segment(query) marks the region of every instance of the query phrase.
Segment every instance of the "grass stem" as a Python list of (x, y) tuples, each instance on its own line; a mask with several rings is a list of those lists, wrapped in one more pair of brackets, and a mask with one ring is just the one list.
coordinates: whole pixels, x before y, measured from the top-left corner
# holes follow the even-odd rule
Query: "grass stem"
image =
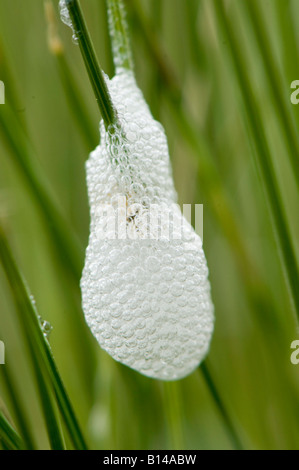
[(164, 400), (167, 419), (169, 426), (169, 431), (171, 447), (172, 449), (176, 450), (185, 449), (184, 440), (184, 436), (182, 422), (181, 401), (179, 391), (179, 382), (163, 382), (164, 394)]
[(127, 21), (126, 23), (124, 6), (122, 0), (106, 0), (109, 24), (109, 29), (112, 45), (114, 65), (115, 65), (116, 71), (120, 68), (124, 68), (129, 70), (133, 70), (133, 62), (130, 44), (128, 34)]
[(210, 392), (219, 411), (222, 416), (224, 422), (231, 439), (231, 441), (234, 446), (236, 450), (243, 450), (243, 445), (235, 429), (235, 427), (218, 392), (217, 388), (213, 380), (210, 372), (206, 362), (201, 364), (199, 370), (202, 374), (208, 386)]
[(57, 68), (64, 90), (65, 94), (70, 110), (71, 115), (75, 118), (79, 130), (88, 150), (95, 147), (99, 140), (97, 124), (93, 122), (83, 96), (77, 84), (67, 60), (62, 42), (58, 32), (58, 23), (54, 7), (52, 0), (45, 0), (45, 15), (48, 28), (48, 47), (56, 62)]
[(5, 445), (5, 448), (9, 450), (20, 450), (25, 448), (24, 443), (23, 443), (21, 438), (5, 417), (3, 413), (0, 410), (0, 442)]
[(80, 48), (87, 71), (93, 88), (100, 111), (106, 127), (107, 129), (110, 124), (116, 124), (118, 120), (116, 112), (113, 106), (106, 82), (102, 71), (99, 65), (91, 39), (84, 19), (80, 5), (78, 0), (65, 0), (65, 3), (68, 10), (74, 31), (75, 36)]
[(269, 146), (264, 131), (264, 126), (250, 81), (247, 68), (248, 66), (244, 59), (244, 55), (237, 37), (228, 19), (222, 2), (214, 2), (216, 15), (220, 29), (228, 39), (228, 43), (230, 47), (231, 59), (236, 72), (236, 76), (239, 84), (252, 134), (255, 143), (254, 150), (257, 166), (259, 170), (263, 185), (277, 243), (278, 251), (281, 257), (282, 264), (286, 277), (287, 284), (296, 314), (297, 322), (299, 321), (299, 277), (298, 264), (287, 221), (270, 152)]
[[(75, 448), (79, 450), (85, 450), (87, 447), (76, 417), (56, 365), (50, 346), (43, 333), (39, 320), (37, 312), (33, 304), (29, 293), (25, 283), (12, 254), (5, 233), (0, 226), (0, 259), (7, 277), (15, 296), (16, 303), (20, 308), (18, 309), (19, 317), (25, 335), (29, 338), (36, 357), (38, 357), (40, 366), (51, 382), (61, 414), (69, 433), (71, 439)], [(30, 436), (28, 429), (22, 435)], [(30, 448), (32, 445), (32, 439), (28, 443)], [(23, 423), (22, 414), (20, 422)], [(14, 386), (11, 391), (13, 394)]]

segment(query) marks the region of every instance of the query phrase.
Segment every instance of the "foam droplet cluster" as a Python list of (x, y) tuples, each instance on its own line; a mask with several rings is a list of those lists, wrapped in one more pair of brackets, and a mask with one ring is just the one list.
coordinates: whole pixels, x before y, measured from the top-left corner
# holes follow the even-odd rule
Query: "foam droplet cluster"
[[(154, 120), (132, 73), (122, 68), (111, 81), (107, 78), (108, 87), (115, 107), (118, 111), (120, 125), (105, 129), (102, 121), (100, 125), (101, 143), (91, 154), (86, 164), (88, 191), (91, 217), (89, 242), (81, 281), (82, 303), (86, 321), (101, 346), (116, 360), (150, 377), (166, 380), (176, 380), (192, 372), (204, 358), (208, 350), (213, 329), (214, 320), (207, 266), (201, 240), (181, 213), (176, 203), (176, 195), (171, 170), (166, 136), (161, 124)], [(124, 224), (119, 223), (124, 212)]]
[(60, 15), (62, 22), (71, 28), (73, 32), (73, 40), (76, 45), (78, 42), (74, 29), (71, 18), (70, 17), (68, 9), (66, 5), (65, 0), (59, 0), (59, 5)]

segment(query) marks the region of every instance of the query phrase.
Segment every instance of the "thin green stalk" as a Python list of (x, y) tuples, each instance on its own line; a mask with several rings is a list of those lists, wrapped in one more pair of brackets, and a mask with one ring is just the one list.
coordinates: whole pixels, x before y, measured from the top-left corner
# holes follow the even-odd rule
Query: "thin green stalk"
[(15, 382), (10, 372), (8, 365), (6, 364), (1, 370), (4, 380), (9, 396), (15, 416), (17, 426), (24, 444), (25, 449), (31, 450), (36, 449), (35, 439), (33, 437), (27, 414), (27, 410), (24, 409), (23, 404), (16, 387)]
[(0, 258), (8, 280), (13, 289), (18, 303), (23, 306), (22, 313), (19, 309), (19, 316), (24, 328), (25, 333), (30, 340), (35, 353), (39, 358), (42, 369), (48, 376), (52, 384), (60, 411), (75, 449), (82, 450), (87, 448), (81, 431), (71, 404), (68, 397), (59, 373), (48, 342), (44, 336), (39, 320), (37, 312), (31, 300), (29, 293), (10, 250), (6, 237), (0, 226)]
[[(38, 163), (38, 158), (28, 137), (17, 117), (10, 108), (10, 95), (11, 89), (15, 89), (15, 102), (21, 102), (16, 89), (9, 85), (7, 95), (8, 101), (5, 107), (1, 107), (0, 114), (0, 133), (3, 132), (3, 140), (10, 152), (12, 157), (25, 181), (41, 215), (49, 238), (58, 262), (66, 272), (67, 276), (78, 286), (83, 264), (84, 249), (70, 224), (62, 215), (57, 201), (42, 167)], [(90, 358), (93, 358), (90, 343), (86, 335), (82, 335), (82, 311), (71, 295), (70, 300), (71, 304), (69, 311), (76, 312), (80, 317), (80, 324), (75, 321), (76, 337), (74, 341), (80, 341), (81, 348), (89, 352)], [(96, 141), (96, 132), (92, 135), (90, 123), (92, 119), (78, 105), (78, 124), (81, 120), (81, 128), (85, 124), (82, 131), (89, 149)], [(84, 372), (88, 374), (92, 367), (93, 360), (91, 359), (88, 367), (84, 367)], [(52, 35), (52, 41), (56, 42), (55, 46), (58, 50), (62, 45)], [(16, 82), (14, 75), (11, 75), (11, 79), (8, 83), (12, 84)], [(71, 86), (66, 77), (65, 87)], [(78, 350), (79, 361), (83, 360), (78, 348)], [(77, 93), (74, 105), (78, 97)], [(52, 30), (52, 34), (56, 32)]]
[[(48, 435), (51, 447), (51, 449), (56, 450), (64, 450), (65, 446), (64, 439), (62, 435), (61, 428), (59, 421), (57, 418), (56, 413), (52, 401), (52, 397), (49, 392), (48, 383), (45, 379), (42, 369), (43, 365), (42, 362), (37, 354), (38, 353), (35, 349), (31, 343), (31, 340), (27, 337), (28, 345), (30, 352), (37, 384), (41, 403)], [(16, 306), (21, 309), (21, 307), (17, 301), (18, 305)], [(21, 311), (19, 316), (23, 316)], [(25, 329), (24, 324), (23, 327)]]
[(112, 103), (111, 99), (105, 79), (98, 62), (92, 42), (84, 19), (80, 5), (78, 0), (64, 0), (69, 13), (75, 37), (78, 42), (81, 52), (97, 101), (106, 129), (110, 125), (115, 125), (118, 121), (117, 115)]
[(289, 110), (289, 103), (287, 103), (282, 92), (281, 79), (271, 45), (270, 39), (267, 35), (265, 26), (262, 19), (260, 9), (254, 1), (249, 1), (241, 3), (247, 12), (256, 36), (267, 74), (269, 87), (276, 110), (276, 115), (281, 124), (281, 128), (285, 135), (285, 141), (289, 151), (288, 153), (294, 176), (299, 190), (299, 173), (298, 169), (299, 161), (299, 145), (297, 132), (295, 131), (294, 126)]
[(219, 172), (215, 164), (210, 147), (205, 137), (190, 119), (188, 111), (180, 105), (180, 90), (174, 78), (172, 65), (168, 63), (169, 69), (165, 70), (166, 65), (160, 66), (163, 60), (163, 52), (155, 45), (158, 41), (152, 28), (146, 24), (145, 18), (138, 2), (134, 2), (135, 23), (140, 26), (140, 32), (148, 48), (153, 64), (158, 67), (162, 81), (163, 91), (166, 96), (171, 111), (170, 115), (174, 118), (177, 127), (191, 151), (194, 159), (198, 164), (198, 185), (209, 203), (210, 210), (230, 245), (238, 270), (242, 276), (244, 288), (253, 312), (257, 312), (257, 320), (269, 328), (276, 329), (277, 323), (273, 320), (278, 317), (275, 313), (277, 309), (266, 284), (252, 260), (244, 242), (244, 238), (233, 212), (228, 198), (223, 187)]
[(193, 58), (192, 63), (197, 68), (200, 73), (203, 69), (205, 60), (205, 56), (204, 56), (200, 47), (199, 40), (199, 33), (198, 22), (197, 22), (202, 5), (202, 1), (200, 0), (195, 2), (191, 1), (186, 3), (186, 19), (188, 23), (188, 29), (187, 33), (189, 37), (189, 44), (190, 52)]
[(200, 368), (197, 369), (203, 376), (216, 405), (218, 410), (222, 416), (224, 422), (226, 426), (226, 428), (229, 433), (233, 445), (236, 450), (243, 450), (243, 445), (241, 440), (230, 417), (230, 414), (228, 413), (215, 384), (212, 378), (212, 376), (207, 365), (205, 360), (205, 362), (201, 364)]
[(133, 70), (133, 62), (128, 32), (127, 23), (125, 17), (125, 11), (124, 6), (122, 0), (106, 0), (107, 9), (108, 13), (109, 29), (112, 46), (113, 56), (114, 63), (116, 71), (120, 68), (124, 68), (129, 70)]
[[(38, 165), (34, 150), (26, 132), (23, 130), (24, 124), (17, 113), (16, 115), (10, 107), (17, 109), (17, 105), (20, 101), (17, 90), (14, 85), (17, 81), (11, 71), (9, 77), (9, 81), (10, 85), (7, 92), (7, 103), (0, 111), (0, 132), (3, 136), (3, 140), (15, 162), (21, 171), (38, 207), (40, 208), (42, 217), (52, 236), (53, 247), (57, 254), (62, 266), (69, 271), (77, 284), (81, 276), (83, 257), (83, 249), (75, 235), (70, 225), (68, 225), (61, 213), (57, 203), (51, 191), (46, 177), (42, 170)], [(5, 55), (0, 53), (0, 63), (3, 62), (4, 69), (7, 73), (9, 69)]]
[(11, 450), (20, 450), (25, 448), (25, 446), (21, 438), (15, 430), (7, 420), (1, 411), (0, 412), (0, 440), (4, 445), (6, 449)]
[[(52, 402), (52, 398), (49, 393), (48, 384), (45, 379), (42, 371), (43, 365), (40, 359), (39, 351), (36, 350), (34, 343), (32, 343), (31, 338), (25, 335), (33, 364), (33, 368), (43, 412), (51, 448), (55, 450), (65, 450), (64, 441), (61, 432), (60, 425), (57, 419)], [(14, 286), (11, 285), (15, 303), (16, 303), (16, 307), (19, 311), (19, 317), (22, 323), (23, 331), (26, 331), (24, 309), (26, 309), (26, 305), (20, 303), (20, 298), (14, 293)], [(16, 401), (13, 406), (18, 409), (17, 413), (19, 423), (21, 419), (21, 426), (25, 431), (24, 424), (26, 427), (26, 419), (19, 415), (22, 411), (22, 408)], [(4, 374), (7, 384), (11, 384), (12, 378), (6, 369), (6, 374)], [(16, 386), (14, 384), (9, 387), (10, 393), (13, 389), (14, 400), (16, 400), (15, 396), (16, 394)], [(28, 443), (32, 446), (32, 442)]]
[(132, 7), (132, 11), (135, 20), (134, 23), (138, 29), (142, 37), (145, 41), (150, 52), (154, 63), (154, 67), (159, 69), (160, 77), (161, 77), (165, 92), (169, 93), (172, 98), (176, 103), (177, 107), (181, 99), (181, 89), (179, 84), (177, 81), (175, 72), (167, 56), (166, 52), (164, 52), (161, 42), (155, 31), (154, 26), (150, 24), (142, 8), (140, 1), (133, 0), (131, 1)]
[[(283, 2), (280, 0), (274, 0), (271, 4), (275, 6), (274, 11), (276, 18), (278, 29), (278, 36), (283, 39), (281, 42), (281, 51), (284, 74), (289, 80), (290, 84), (297, 76), (298, 66), (298, 61), (293, 58), (298, 57), (299, 51), (299, 46), (296, 40), (296, 35), (295, 31), (297, 30), (296, 21), (297, 15), (292, 13), (292, 7), (291, 3)], [(296, 106), (292, 106), (292, 115), (296, 123), (297, 130), (299, 126), (299, 114), (296, 110)]]
[(261, 174), (270, 213), (277, 242), (278, 249), (286, 276), (287, 283), (294, 308), (296, 312), (298, 322), (299, 316), (299, 277), (298, 266), (288, 227), (282, 206), (281, 198), (268, 144), (265, 136), (263, 124), (253, 91), (251, 86), (246, 63), (244, 59), (243, 50), (238, 39), (225, 14), (223, 3), (215, 1), (214, 5), (219, 26), (228, 39), (228, 43), (230, 47), (232, 62), (234, 66), (243, 98), (245, 107), (255, 144), (257, 164)]
[(171, 446), (172, 449), (176, 450), (185, 449), (183, 426), (182, 414), (181, 405), (181, 398), (179, 392), (179, 382), (163, 382), (164, 395), (164, 399), (167, 421), (168, 421), (169, 429), (168, 431), (170, 436)]
[[(35, 347), (35, 343), (32, 340), (31, 336), (25, 333), (25, 340), (27, 343), (28, 349), (30, 352), (32, 364), (40, 400), (42, 407), (51, 448), (57, 450), (62, 450), (65, 448), (64, 444), (64, 440), (61, 433), (60, 424), (57, 418), (52, 402), (52, 397), (49, 392), (48, 383), (44, 377), (43, 368), (43, 364), (40, 358), (39, 350)], [(15, 302), (16, 306), (22, 326), (22, 330), (26, 333), (27, 325), (25, 315), (26, 304), (22, 303), (20, 297), (16, 293), (16, 286), (12, 279), (8, 279), (10, 284), (12, 295)], [(0, 229), (0, 238), (1, 236), (1, 227)], [(9, 379), (8, 375), (6, 379)]]
[[(250, 256), (244, 242), (241, 231), (232, 211), (228, 198), (223, 190), (217, 169), (211, 162), (210, 151), (204, 140), (199, 135), (187, 119), (187, 117), (183, 111), (179, 111), (171, 100), (170, 104), (173, 111), (172, 115), (177, 123), (187, 143), (195, 155), (200, 155), (201, 162), (198, 169), (198, 179), (202, 192), (205, 194), (215, 220), (218, 222), (223, 234), (230, 245), (238, 271), (243, 281), (244, 290), (250, 306), (259, 324), (263, 326), (263, 331), (271, 331), (275, 332), (278, 328), (282, 332), (282, 328), (278, 318), (277, 307), (273, 300), (272, 295), (268, 287)], [(280, 341), (284, 344), (285, 338), (282, 333), (275, 341)]]
[(1, 80), (10, 85), (6, 87), (5, 93), (6, 97), (6, 102), (9, 102), (14, 110), (16, 110), (17, 119), (24, 125), (24, 114), (19, 111), (22, 105), (22, 101), (20, 98), (17, 87), (17, 81), (13, 79), (15, 78), (12, 70), (10, 61), (8, 60), (7, 56), (4, 52), (4, 49), (2, 40), (0, 37), (0, 60)]
[[(127, 26), (123, 4), (121, 0), (105, 0), (108, 8), (109, 29), (112, 45), (114, 62), (116, 71), (120, 68), (126, 68), (133, 71), (133, 63), (130, 45), (127, 32)], [(180, 401), (178, 395), (178, 384), (170, 383), (164, 383), (164, 402), (169, 424), (169, 430), (171, 437), (172, 445), (176, 450), (184, 447), (183, 443), (182, 418), (180, 411)]]
[(78, 126), (85, 141), (88, 150), (95, 148), (99, 141), (98, 126), (93, 123), (84, 105), (84, 101), (76, 82), (74, 81), (73, 76), (65, 57), (64, 53), (56, 55), (57, 64), (62, 82), (69, 105), (72, 110), (72, 116), (76, 119)]
[(41, 211), (44, 221), (48, 227), (49, 231), (52, 235), (52, 240), (59, 259), (72, 275), (77, 283), (81, 276), (83, 254), (83, 250), (79, 243), (70, 226), (68, 226), (58, 208), (54, 198), (51, 193), (47, 180), (33, 157), (34, 152), (26, 134), (24, 132), (8, 105), (5, 105), (5, 109), (1, 110), (0, 115), (0, 131), (3, 136), (4, 142), (21, 171), (32, 194)]
[[(139, 2), (133, 1), (134, 7), (133, 11), (135, 23), (139, 28), (140, 34), (147, 46), (154, 66), (159, 68), (163, 92), (167, 97), (172, 116), (178, 128), (197, 161), (199, 160), (198, 171), (198, 178), (199, 186), (206, 197), (213, 215), (230, 245), (238, 270), (242, 277), (245, 294), (248, 299), (249, 305), (261, 330), (267, 334), (267, 339), (273, 341), (273, 351), (278, 351), (278, 344), (284, 348), (286, 343), (285, 337), (277, 311), (277, 306), (273, 301), (273, 297), (268, 287), (254, 263), (246, 247), (242, 233), (230, 206), (230, 202), (225, 193), (218, 170), (213, 159), (211, 149), (205, 138), (197, 127), (191, 121), (187, 110), (180, 105), (180, 89), (176, 83), (171, 63), (163, 64), (163, 49), (157, 46), (160, 42), (155, 35), (154, 29), (148, 25)], [(286, 373), (284, 379), (290, 386), (290, 390), (293, 388)], [(213, 381), (207, 382), (208, 374), (204, 377), (209, 388)], [(213, 386), (210, 391), (213, 396), (216, 391)], [(281, 330), (281, 334), (277, 337), (277, 330)], [(221, 402), (216, 400), (217, 407)], [(231, 427), (229, 420), (226, 426)], [(222, 415), (224, 412), (219, 408)]]
[[(145, 18), (139, 3), (134, 1), (134, 12), (136, 16), (136, 22), (140, 27), (140, 31), (149, 49), (153, 64), (159, 68), (160, 74), (162, 80), (163, 90), (167, 97), (171, 110), (171, 114), (175, 120), (178, 128), (188, 145), (190, 146), (195, 163), (198, 164), (198, 177), (200, 184), (206, 194), (206, 197), (209, 202), (209, 206), (232, 247), (238, 266), (241, 271), (243, 277), (248, 281), (249, 278), (256, 279), (257, 275), (255, 267), (253, 266), (244, 244), (241, 232), (237, 224), (228, 200), (223, 188), (218, 170), (213, 160), (212, 153), (208, 144), (205, 138), (195, 125), (191, 121), (188, 112), (183, 109), (179, 102), (181, 93), (180, 88), (174, 77), (173, 67), (169, 64), (163, 63), (163, 53), (158, 46), (158, 41), (151, 27), (146, 23)], [(218, 204), (220, 199), (221, 205)]]
[(63, 45), (58, 33), (58, 25), (52, 0), (45, 0), (45, 14), (48, 27), (48, 43), (49, 49), (55, 58), (59, 74), (69, 106), (72, 111), (72, 115), (75, 119), (79, 129), (88, 149), (94, 148), (97, 144), (99, 140), (97, 126), (93, 123), (80, 90), (74, 78), (66, 58)]

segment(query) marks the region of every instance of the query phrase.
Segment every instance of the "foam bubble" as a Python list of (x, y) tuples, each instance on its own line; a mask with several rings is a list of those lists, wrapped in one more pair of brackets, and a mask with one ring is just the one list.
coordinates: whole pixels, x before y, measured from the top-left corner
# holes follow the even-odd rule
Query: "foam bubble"
[(62, 22), (71, 28), (73, 32), (73, 40), (76, 45), (78, 42), (77, 36), (76, 36), (72, 21), (69, 14), (68, 8), (67, 8), (65, 0), (59, 0), (60, 17), (61, 17)]

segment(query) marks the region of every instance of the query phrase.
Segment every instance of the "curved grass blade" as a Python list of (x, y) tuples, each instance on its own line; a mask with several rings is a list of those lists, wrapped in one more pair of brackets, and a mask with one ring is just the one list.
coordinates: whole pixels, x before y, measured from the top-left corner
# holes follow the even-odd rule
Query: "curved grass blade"
[(20, 450), (25, 448), (24, 443), (23, 443), (21, 438), (15, 430), (7, 420), (1, 411), (0, 412), (0, 442), (4, 445), (6, 449), (11, 450)]
[(43, 370), (47, 375), (51, 382), (61, 414), (73, 444), (76, 449), (83, 450), (87, 448), (75, 414), (58, 371), (48, 342), (44, 336), (35, 307), (32, 303), (26, 286), (18, 269), (9, 247), (6, 237), (2, 229), (0, 227), (0, 257), (9, 282), (14, 291), (16, 300), (22, 307), (22, 314), (20, 320), (23, 324), (24, 330), (33, 347), (35, 352), (39, 358), (39, 363)]
[[(148, 24), (149, 20), (144, 15), (139, 1), (133, 0), (131, 4), (134, 23), (137, 27), (141, 37), (145, 43), (154, 68), (158, 68), (164, 95), (171, 111), (170, 115), (173, 117), (179, 131), (192, 152), (195, 159), (199, 161), (198, 170), (198, 178), (199, 186), (207, 199), (210, 211), (229, 244), (239, 273), (243, 281), (244, 294), (248, 300), (248, 304), (262, 334), (270, 340), (273, 351), (279, 351), (279, 347), (285, 348), (287, 340), (283, 324), (279, 318), (278, 307), (275, 303), (271, 292), (259, 270), (252, 259), (244, 242), (244, 238), (233, 212), (221, 180), (218, 169), (215, 164), (210, 146), (205, 137), (190, 119), (187, 108), (180, 105), (180, 89), (176, 83), (171, 63), (163, 61), (163, 48), (161, 48), (161, 42), (155, 34), (154, 27)], [(213, 397), (217, 391), (214, 383), (210, 374), (203, 377)], [(226, 419), (220, 400), (214, 400), (226, 423)], [(284, 380), (292, 390), (292, 385), (288, 376), (284, 373)], [(229, 419), (226, 424), (230, 434), (232, 425)], [(237, 436), (235, 442), (241, 442)], [(281, 359), (278, 352), (277, 361)], [(277, 331), (282, 333), (277, 337)]]
[(88, 149), (95, 147), (99, 139), (97, 130), (97, 126), (94, 125), (86, 108), (83, 97), (70, 69), (68, 62), (67, 62), (63, 45), (58, 33), (58, 27), (53, 4), (51, 0), (45, 0), (45, 14), (48, 27), (48, 44), (50, 52), (54, 56), (60, 77), (72, 115), (75, 119), (79, 129)]
[[(18, 310), (20, 319), (22, 323), (22, 328), (25, 333), (25, 337), (30, 354), (38, 390), (46, 425), (51, 448), (55, 450), (64, 450), (65, 448), (63, 438), (61, 434), (60, 425), (57, 419), (52, 402), (52, 398), (50, 395), (48, 385), (48, 381), (46, 382), (44, 375), (42, 371), (43, 365), (39, 359), (39, 353), (34, 346), (26, 333), (26, 326), (24, 323), (24, 309), (26, 309), (26, 305), (21, 304), (19, 297), (14, 294), (14, 286), (11, 285), (12, 294)], [(15, 410), (19, 421), (23, 429), (24, 434), (28, 435), (29, 430), (29, 426), (27, 426), (27, 418), (23, 416), (22, 407), (19, 403), (20, 399), (16, 397), (16, 385), (12, 382), (12, 378), (6, 369), (5, 372), (4, 377), (10, 391), (10, 395), (13, 400)], [(32, 447), (33, 438), (29, 443), (30, 447)], [(1, 236), (1, 227), (0, 229), (0, 238)], [(22, 411), (22, 417), (19, 415)]]
[(26, 410), (25, 411), (14, 381), (12, 376), (7, 365), (1, 369), (1, 372), (6, 386), (13, 409), (15, 414), (16, 422), (19, 432), (20, 430), (21, 437), (24, 443), (24, 448), (30, 450), (36, 449), (36, 446), (34, 438), (32, 434), (30, 425), (28, 422), (28, 418)]
[[(11, 64), (8, 60), (6, 55), (4, 51), (4, 46), (2, 41), (0, 37), (0, 60), (1, 80), (5, 83), (9, 83), (8, 88), (7, 86), (5, 92), (6, 98), (6, 102), (10, 102), (13, 108), (17, 110), (21, 107), (21, 101), (19, 95), (17, 87), (17, 82), (14, 78), (14, 75), (12, 71)], [(23, 113), (17, 113), (17, 117), (22, 124), (24, 124)]]
[(179, 382), (163, 382), (164, 399), (164, 403), (168, 424), (170, 439), (170, 448), (176, 450), (185, 449), (184, 434), (182, 414), (181, 404), (182, 402), (179, 391)]
[[(290, 83), (297, 76), (298, 68), (298, 60), (294, 60), (295, 54), (298, 58), (299, 50), (299, 45), (296, 39), (296, 31), (298, 28), (296, 24), (296, 19), (298, 16), (292, 10), (295, 5), (290, 2), (283, 2), (280, 0), (274, 0), (273, 2), (278, 30), (278, 36), (282, 38), (281, 44), (282, 62), (285, 75), (290, 79)], [(293, 112), (292, 114), (295, 119), (297, 130), (299, 126), (299, 114), (296, 110), (296, 105), (291, 108)]]
[(113, 58), (116, 71), (120, 68), (124, 68), (130, 70), (134, 69), (131, 49), (129, 39), (127, 23), (125, 17), (125, 11), (124, 6), (122, 0), (106, 0), (107, 9), (108, 15), (109, 27), (109, 31), (112, 44)]
[(52, 194), (47, 180), (41, 168), (38, 166), (31, 143), (26, 132), (26, 128), (22, 114), (13, 112), (13, 109), (17, 110), (21, 101), (15, 85), (17, 81), (14, 76), (8, 63), (5, 54), (0, 51), (0, 64), (2, 65), (10, 84), (7, 91), (7, 104), (0, 111), (0, 131), (2, 134), (4, 143), (14, 159), (15, 162), (20, 169), (34, 198), (41, 210), (42, 215), (52, 237), (54, 242), (54, 248), (58, 254), (58, 258), (62, 261), (63, 266), (67, 266), (69, 270), (75, 278), (76, 282), (80, 279), (83, 256), (83, 248), (80, 256), (81, 248), (77, 239), (61, 214), (55, 199)]
[(266, 30), (261, 13), (260, 8), (255, 1), (249, 1), (241, 3), (242, 4), (250, 19), (251, 25), (254, 31), (264, 63), (269, 85), (269, 90), (271, 91), (273, 102), (276, 108), (276, 116), (280, 121), (282, 129), (285, 135), (285, 141), (289, 151), (288, 152), (290, 162), (293, 170), (293, 174), (296, 181), (297, 187), (299, 190), (299, 173), (298, 169), (299, 161), (299, 146), (298, 137), (294, 127), (288, 108), (287, 104), (282, 92), (281, 79), (272, 49), (270, 39), (267, 35)]
[(31, 359), (33, 363), (34, 372), (36, 377), (36, 381), (38, 386), (40, 399), (42, 406), (44, 416), (49, 439), (52, 450), (64, 450), (65, 448), (64, 440), (61, 431), (61, 427), (56, 415), (50, 394), (48, 388), (48, 381), (46, 381), (42, 370), (43, 365), (40, 360), (30, 341), (28, 341), (28, 345), (31, 353)]
[[(199, 161), (197, 178), (202, 191), (209, 203), (210, 211), (229, 244), (238, 270), (243, 280), (245, 292), (253, 312), (257, 313), (256, 318), (265, 327), (274, 331), (278, 326), (278, 320), (277, 309), (267, 285), (253, 261), (245, 245), (243, 236), (222, 183), (219, 171), (214, 162), (211, 148), (205, 137), (197, 127), (190, 120), (188, 111), (180, 105), (180, 89), (174, 78), (173, 68), (170, 63), (162, 65), (163, 55), (157, 45), (159, 41), (150, 25), (147, 25), (145, 17), (138, 2), (133, 1), (134, 8), (133, 12), (135, 23), (139, 28), (140, 33), (147, 46), (154, 67), (158, 67), (164, 94), (167, 98), (171, 113), (179, 131), (190, 149), (195, 160)], [(281, 335), (279, 340), (283, 340)]]
[(144, 13), (141, 3), (135, 0), (131, 0), (131, 7), (134, 20), (134, 25), (136, 25), (141, 36), (147, 45), (154, 67), (158, 68), (160, 77), (161, 77), (164, 93), (170, 96), (171, 98), (176, 104), (177, 107), (181, 100), (181, 90), (175, 74), (174, 68), (170, 62), (168, 56), (164, 51), (160, 39), (157, 35), (154, 27)]
[(4, 137), (4, 142), (24, 176), (29, 188), (41, 210), (42, 215), (54, 242), (54, 247), (63, 266), (67, 267), (77, 283), (80, 278), (82, 266), (83, 255), (83, 251), (77, 239), (71, 229), (65, 221), (52, 196), (46, 179), (32, 156), (34, 153), (28, 138), (21, 127), (8, 105), (6, 105), (4, 110), (0, 110), (0, 131)]
[(216, 405), (222, 416), (224, 422), (229, 433), (232, 443), (236, 450), (242, 450), (243, 446), (242, 442), (239, 436), (222, 400), (215, 384), (212, 378), (212, 376), (207, 365), (205, 360), (198, 369), (199, 373), (202, 373), (203, 376)]
[(103, 73), (99, 65), (91, 39), (84, 19), (80, 5), (78, 0), (63, 0), (68, 10), (74, 32), (74, 35), (79, 45), (84, 62), (93, 88), (100, 111), (106, 127), (107, 129), (109, 125), (117, 124), (118, 120), (116, 112), (113, 106), (107, 85), (105, 81)]
[[(176, 393), (178, 391), (173, 387), (178, 384), (164, 383), (165, 399), (167, 403), (166, 409), (170, 428), (173, 446), (178, 449), (182, 447), (183, 438), (180, 411), (180, 401)], [(157, 63), (164, 65), (161, 67), (162, 73), (161, 74), (164, 80), (168, 94), (170, 89), (171, 101), (176, 104), (173, 106), (175, 113), (178, 108), (178, 103), (180, 94), (175, 81), (173, 80), (173, 76), (168, 69), (165, 70), (164, 62), (160, 54), (159, 49), (153, 41), (153, 36), (147, 33), (147, 40), (149, 37), (150, 47), (154, 56), (158, 58)], [(200, 146), (200, 153), (203, 161), (202, 166), (207, 177), (211, 176), (211, 180), (219, 182), (219, 178), (214, 178), (216, 171), (211, 163), (205, 158), (208, 154), (207, 146), (202, 143), (198, 146), (198, 136), (189, 124), (189, 120), (180, 114), (178, 120), (184, 123), (184, 127), (185, 131), (191, 139), (197, 150)], [(204, 366), (204, 377), (212, 395), (226, 423), (234, 445), (238, 449), (242, 449), (243, 447), (239, 438), (235, 431), (222, 403), (212, 380)], [(141, 10), (140, 5), (135, 4), (140, 16)], [(115, 28), (110, 28), (110, 34), (112, 34), (112, 42)], [(149, 30), (145, 26), (142, 20), (142, 31)], [(226, 223), (233, 218), (225, 219)], [(208, 183), (206, 187), (211, 187)], [(107, 0), (108, 5), (111, 1)], [(237, 246), (242, 246), (241, 243)], [(110, 20), (112, 22), (113, 16)], [(169, 82), (171, 85), (169, 88)], [(234, 241), (236, 240), (235, 236)], [(116, 63), (117, 66), (117, 58)]]
[(223, 3), (215, 1), (214, 4), (216, 15), (220, 29), (227, 38), (231, 53), (231, 57), (238, 80), (255, 145), (257, 164), (261, 174), (269, 209), (277, 242), (278, 250), (281, 256), (282, 265), (286, 274), (287, 285), (289, 286), (290, 294), (297, 317), (297, 323), (299, 319), (299, 277), (298, 266), (286, 219), (283, 209), (277, 181), (272, 162), (269, 147), (265, 136), (264, 129), (256, 99), (250, 83), (243, 52), (239, 41), (225, 13)]
[[(197, 163), (200, 158), (198, 173), (198, 178), (201, 186), (206, 194), (209, 201), (209, 206), (233, 249), (233, 253), (235, 254), (238, 266), (242, 274), (248, 282), (249, 277), (256, 278), (256, 270), (251, 261), (242, 239), (242, 235), (237, 224), (221, 182), (219, 172), (213, 160), (212, 153), (206, 139), (190, 120), (188, 112), (183, 110), (179, 103), (181, 93), (180, 88), (174, 77), (173, 67), (169, 64), (163, 63), (163, 54), (158, 46), (158, 40), (151, 28), (146, 22), (145, 18), (139, 3), (134, 0), (134, 14), (142, 36), (148, 48), (154, 66), (159, 68), (164, 94), (167, 96), (169, 105), (174, 119), (181, 134), (191, 149), (193, 157)], [(219, 200), (221, 200), (221, 209), (219, 209)]]

